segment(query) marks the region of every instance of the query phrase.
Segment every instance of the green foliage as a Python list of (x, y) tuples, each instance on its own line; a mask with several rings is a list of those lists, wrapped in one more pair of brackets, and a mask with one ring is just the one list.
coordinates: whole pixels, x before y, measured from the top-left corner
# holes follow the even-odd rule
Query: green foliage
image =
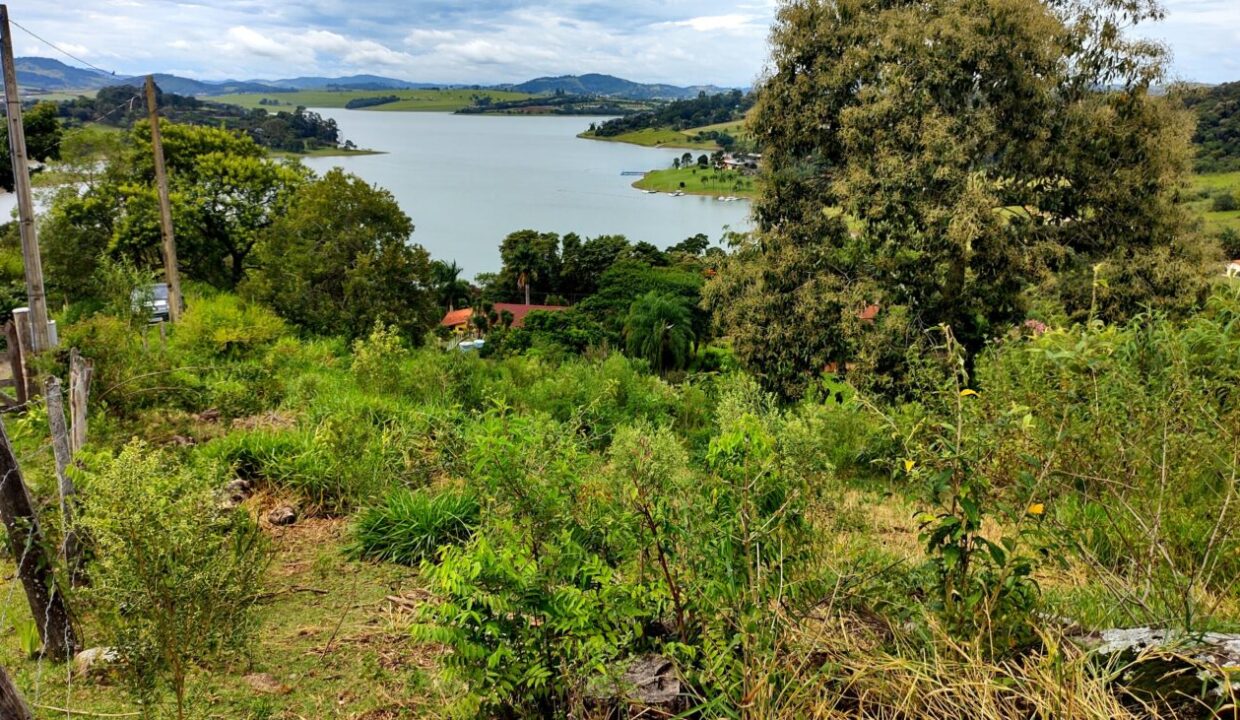
[(1194, 112), (1197, 120), (1193, 140), (1196, 147), (1196, 169), (1200, 172), (1221, 172), (1240, 170), (1240, 112), (1237, 108), (1240, 103), (1240, 81), (1210, 86), (1177, 88), (1177, 93), (1188, 108)]
[(382, 504), (363, 511), (355, 522), (352, 543), (348, 550), (354, 557), (415, 565), (434, 559), (441, 546), (467, 543), (479, 521), (480, 507), (476, 498), (467, 492), (449, 490), (440, 492), (412, 491), (402, 488), (389, 493)]
[(384, 326), (377, 320), (368, 338), (356, 340), (353, 345), (353, 361), (352, 370), (360, 382), (381, 391), (394, 392), (400, 387), (402, 365), (409, 359), (409, 352), (403, 340), (395, 329)]
[[(28, 159), (43, 162), (59, 159), (60, 154), (60, 145), (63, 133), (61, 126), (57, 118), (57, 109), (54, 103), (40, 102), (23, 111), (22, 121)], [(8, 132), (7, 122), (0, 126), (0, 187), (10, 191), (14, 189), (13, 169)]]
[[(826, 365), (853, 363), (859, 376), (873, 376), (888, 393), (906, 392), (910, 358), (926, 350), (927, 330), (946, 323), (971, 355), (1025, 316), (1028, 294), (1054, 299), (1072, 319), (1131, 317), (1149, 303), (1183, 313), (1203, 300), (1214, 252), (1195, 232), (1178, 198), (1188, 169), (1190, 120), (1173, 102), (1147, 92), (1162, 73), (1160, 48), (1112, 30), (1158, 16), (1156, 7), (1118, 2), (1049, 4), (1038, 0), (970, 5), (945, 0), (923, 3), (803, 0), (782, 5), (773, 33), (773, 69), (761, 90), (751, 124), (764, 146), (765, 181), (754, 209), (759, 234), (722, 267), (708, 294), (744, 365), (786, 397), (798, 397)], [(882, 306), (879, 323), (860, 323), (855, 318), (871, 302)]]
[(691, 349), (696, 340), (693, 333), (691, 312), (679, 298), (652, 291), (634, 301), (625, 322), (626, 347), (630, 355), (646, 360), (653, 369), (664, 375), (670, 370), (681, 369), (687, 364)]
[[(266, 159), (264, 150), (251, 139), (219, 128), (161, 124), (170, 187), (173, 222), (183, 277), (233, 289), (254, 263), (251, 254), (260, 233), (286, 211), (294, 191), (308, 180), (307, 170)], [(68, 186), (55, 194), (42, 231), (51, 292), (76, 301), (99, 293), (99, 289), (90, 282), (103, 258), (126, 262), (142, 269), (162, 268), (161, 234), (148, 124), (137, 124), (117, 148), (88, 142), (74, 165), (87, 181), (84, 190)], [(85, 166), (102, 161), (107, 163), (102, 173)]]
[(89, 594), (96, 607), (110, 644), (119, 652), (127, 683), (148, 712), (155, 709), (164, 688), (176, 696), (177, 717), (185, 717), (186, 679), (193, 667), (212, 663), (249, 646), (254, 630), (252, 610), (267, 564), (267, 548), (255, 523), (242, 511), (220, 510), (209, 482), (210, 473), (176, 464), (142, 444), (128, 445), (115, 459), (98, 458), (85, 483), (89, 499), (85, 518), (95, 549)]
[(1024, 408), (1017, 406), (997, 415), (980, 412), (975, 406), (987, 403), (971, 388), (964, 367), (964, 354), (946, 328), (944, 353), (958, 366), (952, 382), (943, 389), (950, 411), (933, 426), (921, 468), (915, 460), (905, 462), (905, 473), (928, 481), (930, 498), (939, 506), (935, 512), (922, 513), (920, 536), (938, 576), (938, 597), (933, 607), (941, 612), (949, 628), (959, 636), (984, 638), (989, 655), (1003, 654), (1031, 639), (1030, 614), (1036, 607), (1041, 590), (1032, 576), (1037, 564), (1023, 543), (1029, 533), (1022, 525), (1025, 515), (1041, 518), (1046, 507), (1036, 496), (1041, 489), (1033, 473), (1040, 468), (1029, 468), (1019, 472), (1020, 486), (1014, 494), (1028, 498), (1025, 512), (1017, 510), (1003, 517), (1014, 531), (995, 538), (985, 524), (999, 514), (990, 479), (984, 468), (998, 451), (996, 439), (1011, 427), (1027, 428), (1029, 421)]
[(1240, 512), (1236, 504), (1240, 418), (1234, 390), (1240, 379), (1234, 357), (1240, 349), (1240, 297), (1234, 287), (1219, 287), (1203, 312), (1181, 323), (1157, 314), (1142, 315), (1125, 326), (1096, 326), (1049, 332), (996, 350), (977, 364), (978, 381), (995, 407), (1024, 407), (1027, 420), (996, 431), (1001, 453), (981, 470), (998, 487), (1023, 487), (1031, 463), (1018, 461), (1027, 455), (1046, 477), (1037, 502), (1046, 502), (1047, 518), (1056, 522), (1060, 539), (1090, 572), (1125, 580), (1141, 600), (1125, 621), (1186, 627), (1208, 623), (1216, 608), (1205, 596), (1224, 589), (1238, 571)]
[(1240, 202), (1235, 193), (1229, 190), (1225, 190), (1215, 194), (1212, 200), (1210, 208), (1212, 212), (1228, 212), (1240, 209)]
[(275, 309), (280, 315), (311, 333), (344, 335), (350, 338), (362, 337), (376, 321), (397, 328), (412, 342), (420, 342), (424, 333), (439, 320), (432, 288), (431, 264), (426, 250), (408, 242), (413, 226), (391, 195), (337, 169), (299, 188), (286, 211), (266, 229), (255, 252), (259, 268), (251, 274), (244, 291)]
[(532, 291), (535, 285), (550, 289), (557, 287), (561, 263), (559, 252), (559, 236), (554, 233), (540, 233), (533, 230), (521, 230), (509, 234), (500, 244), (500, 254), (503, 265), (495, 289), (499, 294), (493, 300), (531, 303)]

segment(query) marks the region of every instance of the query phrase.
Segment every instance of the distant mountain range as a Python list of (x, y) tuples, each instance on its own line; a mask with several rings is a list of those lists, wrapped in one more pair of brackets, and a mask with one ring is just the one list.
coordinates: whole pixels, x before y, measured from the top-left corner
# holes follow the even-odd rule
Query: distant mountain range
[(539, 78), (518, 84), (497, 86), (501, 88), (533, 94), (553, 93), (559, 90), (567, 94), (590, 95), (637, 100), (673, 100), (697, 97), (701, 91), (711, 95), (729, 90), (712, 85), (683, 87), (663, 84), (643, 84), (609, 75), (597, 74), (586, 74)]
[[(342, 77), (311, 76), (272, 80), (248, 80), (202, 81), (156, 72), (155, 81), (162, 90), (182, 95), (207, 96), (240, 93), (275, 93), (299, 90), (336, 88), (362, 90), (417, 89), (435, 87), (474, 87), (458, 84), (417, 83), (376, 75), (357, 75)], [(672, 100), (696, 97), (700, 92), (714, 94), (728, 90), (713, 85), (682, 87), (670, 85), (638, 83), (609, 75), (586, 74), (539, 78), (522, 83), (500, 85), (493, 88), (536, 94), (563, 93), (635, 100)], [(22, 57), (15, 60), (18, 83), (24, 89), (48, 92), (93, 91), (106, 86), (125, 84), (136, 85), (145, 81), (142, 76), (127, 77), (71, 66), (54, 59), (37, 57)]]

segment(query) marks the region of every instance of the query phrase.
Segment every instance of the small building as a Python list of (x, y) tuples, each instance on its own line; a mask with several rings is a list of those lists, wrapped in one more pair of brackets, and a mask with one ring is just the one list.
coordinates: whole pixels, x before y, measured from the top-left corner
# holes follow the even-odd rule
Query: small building
[(1228, 263), (1225, 269), (1225, 276), (1229, 278), (1235, 278), (1240, 277), (1240, 259), (1235, 259)]
[[(511, 314), (513, 319), (511, 327), (518, 328), (522, 326), (525, 318), (531, 311), (560, 311), (568, 309), (568, 306), (554, 305), (529, 305), (513, 303), (495, 303), (492, 308), (493, 313), (501, 317), (506, 312)], [(459, 334), (468, 334), (472, 329), (471, 321), (475, 312), (473, 308), (464, 308), (446, 313), (440, 324)]]

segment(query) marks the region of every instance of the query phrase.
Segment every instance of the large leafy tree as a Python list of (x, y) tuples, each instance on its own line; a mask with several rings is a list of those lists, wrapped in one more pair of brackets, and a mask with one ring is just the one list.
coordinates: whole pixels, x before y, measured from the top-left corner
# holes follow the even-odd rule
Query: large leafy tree
[(653, 369), (664, 375), (670, 370), (683, 368), (687, 364), (695, 337), (692, 326), (693, 320), (689, 307), (682, 298), (673, 295), (650, 291), (633, 302), (624, 324), (626, 347), (629, 355), (647, 360)]
[(281, 315), (313, 333), (358, 337), (369, 332), (376, 322), (395, 327), (415, 343), (439, 319), (430, 259), (426, 249), (409, 242), (414, 226), (388, 191), (377, 188), (336, 168), (321, 178), (299, 188), (286, 211), (264, 231), (257, 247), (258, 265), (242, 287), (244, 292), (270, 305)]
[[(23, 112), (23, 127), (28, 158), (37, 162), (59, 159), (62, 129), (57, 117), (58, 111), (55, 103), (41, 102)], [(0, 187), (11, 191), (14, 186), (7, 122), (0, 121)]]
[[(972, 352), (1027, 313), (1031, 296), (1069, 318), (1121, 318), (1150, 303), (1182, 309), (1200, 299), (1210, 254), (1176, 201), (1188, 166), (1190, 121), (1175, 105), (1148, 92), (1162, 72), (1162, 51), (1150, 43), (1127, 39), (1121, 28), (1161, 13), (1151, 0), (792, 0), (781, 7), (773, 33), (773, 66), (762, 87), (752, 123), (767, 165), (761, 196), (755, 205), (758, 234), (726, 263), (707, 293), (743, 360), (783, 395), (794, 396), (827, 364), (850, 362), (897, 387), (908, 347), (925, 341), (929, 328), (946, 323)], [(883, 307), (878, 323), (857, 322), (857, 315), (871, 302)]]
[[(185, 276), (227, 288), (235, 287), (252, 266), (251, 253), (259, 234), (286, 208), (295, 190), (310, 177), (302, 166), (268, 159), (265, 150), (248, 138), (222, 129), (165, 123), (162, 127), (179, 263)], [(51, 289), (73, 299), (90, 293), (96, 265), (104, 256), (152, 269), (162, 268), (161, 233), (148, 124), (138, 124), (119, 148), (107, 148), (107, 168), (101, 173), (84, 173), (85, 188), (65, 188), (54, 197), (43, 231)], [(97, 147), (97, 143), (88, 143), (87, 151)]]
[(469, 283), (460, 277), (463, 270), (455, 261), (447, 262), (440, 260), (433, 260), (431, 268), (437, 303), (441, 308), (451, 311), (459, 307), (465, 307), (469, 305), (471, 289)]

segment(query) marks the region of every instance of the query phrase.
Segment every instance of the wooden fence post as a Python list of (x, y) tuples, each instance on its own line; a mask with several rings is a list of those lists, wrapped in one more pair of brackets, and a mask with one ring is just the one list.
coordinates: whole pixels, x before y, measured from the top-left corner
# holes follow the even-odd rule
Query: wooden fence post
[(17, 565), (17, 573), (23, 584), (29, 604), (42, 640), (44, 654), (57, 661), (71, 658), (78, 644), (63, 594), (57, 585), (52, 571), (53, 563), (47, 555), (44, 539), (16, 458), (3, 425), (0, 420), (0, 517), (6, 529), (11, 553)]
[(24, 367), (16, 324), (11, 318), (4, 326), (7, 348), (7, 361), (10, 367), (13, 383), (15, 404), (22, 407), (27, 401)]
[(76, 489), (68, 474), (72, 459), (69, 434), (65, 419), (61, 381), (54, 376), (46, 379), (45, 396), (58, 482), (58, 491), (63, 527), (63, 538), (60, 550), (60, 555), (69, 573), (70, 585), (76, 587), (78, 583), (80, 567), (80, 540), (76, 522)]
[(32, 712), (5, 669), (0, 665), (0, 720), (34, 720)]
[(24, 398), (18, 398), (24, 402), (38, 394), (37, 388), (33, 388), (33, 372), (29, 366), (28, 361), (31, 356), (30, 327), (29, 311), (14, 310), (13, 318), (23, 385)]
[(70, 454), (78, 454), (87, 442), (87, 409), (91, 382), (93, 375), (93, 363), (89, 360), (82, 358), (77, 349), (73, 348), (70, 353), (69, 393), (70, 399)]

